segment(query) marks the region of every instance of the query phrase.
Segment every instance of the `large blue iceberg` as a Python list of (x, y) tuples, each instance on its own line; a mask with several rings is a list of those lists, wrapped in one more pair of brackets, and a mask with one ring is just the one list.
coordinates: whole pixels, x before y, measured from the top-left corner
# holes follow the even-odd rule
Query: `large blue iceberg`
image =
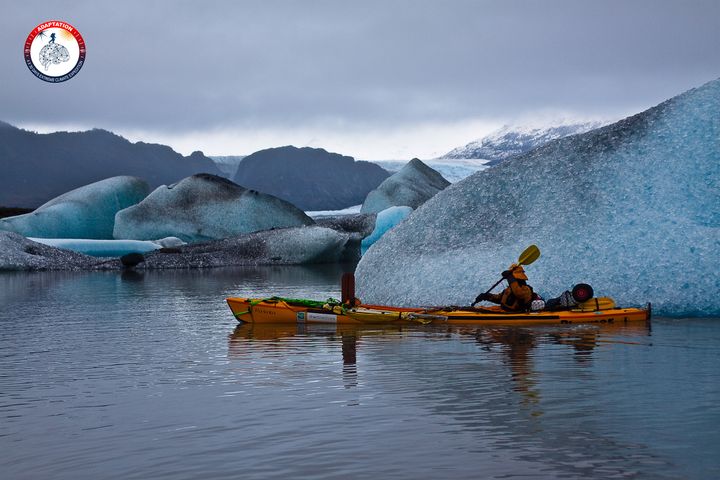
[(720, 80), (716, 80), (622, 121), (587, 133), (560, 139), (454, 184), (433, 197), (397, 227), (381, 238), (357, 265), (358, 295), (369, 303), (410, 304), (469, 304), (478, 293), (487, 289), (527, 245), (536, 243), (543, 253), (540, 259), (526, 268), (531, 284), (544, 296), (554, 296), (578, 282), (591, 283), (597, 294), (614, 297), (620, 305), (640, 305), (651, 301), (657, 313), (671, 315), (720, 315), (720, 277), (712, 260), (720, 248)]
[(115, 215), (119, 211), (138, 203), (146, 197), (150, 191), (149, 184), (140, 178), (128, 176), (118, 176), (105, 179), (73, 190), (51, 200), (30, 213), (0, 220), (0, 230), (15, 232), (28, 237), (58, 238), (112, 239)]
[(208, 174), (198, 174), (186, 178), (174, 185), (158, 187), (141, 203), (121, 211), (115, 217), (114, 235), (116, 239), (151, 240), (173, 236), (189, 243), (225, 238), (266, 229), (301, 226), (313, 224), (313, 220), (295, 206), (279, 198), (242, 187), (224, 178)]

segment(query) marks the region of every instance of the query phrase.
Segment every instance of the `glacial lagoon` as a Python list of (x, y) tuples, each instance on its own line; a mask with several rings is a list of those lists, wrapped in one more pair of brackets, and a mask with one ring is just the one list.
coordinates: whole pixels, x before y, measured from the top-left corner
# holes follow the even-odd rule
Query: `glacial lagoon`
[(340, 273), (353, 266), (332, 265), (308, 267), (271, 267), (135, 272), (84, 272), (6, 273), (0, 277), (0, 472), (7, 479), (260, 478), (367, 479), (592, 478), (708, 479), (720, 476), (720, 318), (654, 319), (650, 325), (609, 327), (587, 326), (515, 328), (381, 327), (357, 329), (237, 325), (223, 299), (230, 295), (338, 298)]

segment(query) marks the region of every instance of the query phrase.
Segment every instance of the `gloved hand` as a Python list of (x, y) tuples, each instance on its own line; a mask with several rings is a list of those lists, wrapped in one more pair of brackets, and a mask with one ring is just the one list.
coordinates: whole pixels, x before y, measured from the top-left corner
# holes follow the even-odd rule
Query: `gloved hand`
[(475, 301), (470, 305), (474, 307), (476, 303), (487, 300), (489, 297), (490, 296), (486, 293), (482, 293), (478, 295), (475, 300)]
[(501, 275), (505, 279), (507, 279), (514, 278), (511, 270), (504, 270)]

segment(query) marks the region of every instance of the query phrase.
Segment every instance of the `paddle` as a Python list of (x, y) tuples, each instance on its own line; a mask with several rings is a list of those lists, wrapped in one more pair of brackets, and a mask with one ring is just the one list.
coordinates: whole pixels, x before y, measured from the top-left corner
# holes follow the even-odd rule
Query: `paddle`
[[(528, 265), (532, 263), (537, 260), (540, 256), (540, 251), (538, 247), (533, 244), (526, 248), (520, 255), (517, 262), (518, 266), (521, 265)], [(492, 287), (485, 292), (485, 295), (489, 294), (492, 290), (504, 280), (504, 278), (500, 278)]]

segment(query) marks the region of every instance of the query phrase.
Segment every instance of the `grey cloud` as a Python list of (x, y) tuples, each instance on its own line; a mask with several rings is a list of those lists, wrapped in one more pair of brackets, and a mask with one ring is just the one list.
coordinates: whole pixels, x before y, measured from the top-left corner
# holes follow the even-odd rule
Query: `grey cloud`
[[(613, 1), (595, 2), (561, 1), (351, 1), (63, 2), (6, 2), (0, 30), (0, 58), (4, 71), (0, 97), (5, 121), (47, 122), (55, 116), (58, 122), (165, 130), (189, 130), (231, 125), (264, 127), (343, 122), (359, 125), (400, 125), (423, 121), (457, 121), (465, 118), (506, 117), (544, 109), (563, 109), (599, 115), (630, 111), (650, 105), (720, 75), (720, 28), (720, 1)], [(33, 26), (49, 18), (65, 19), (80, 29), (88, 45), (87, 62), (78, 76), (62, 85), (47, 85), (31, 76), (21, 58), (22, 41)]]

